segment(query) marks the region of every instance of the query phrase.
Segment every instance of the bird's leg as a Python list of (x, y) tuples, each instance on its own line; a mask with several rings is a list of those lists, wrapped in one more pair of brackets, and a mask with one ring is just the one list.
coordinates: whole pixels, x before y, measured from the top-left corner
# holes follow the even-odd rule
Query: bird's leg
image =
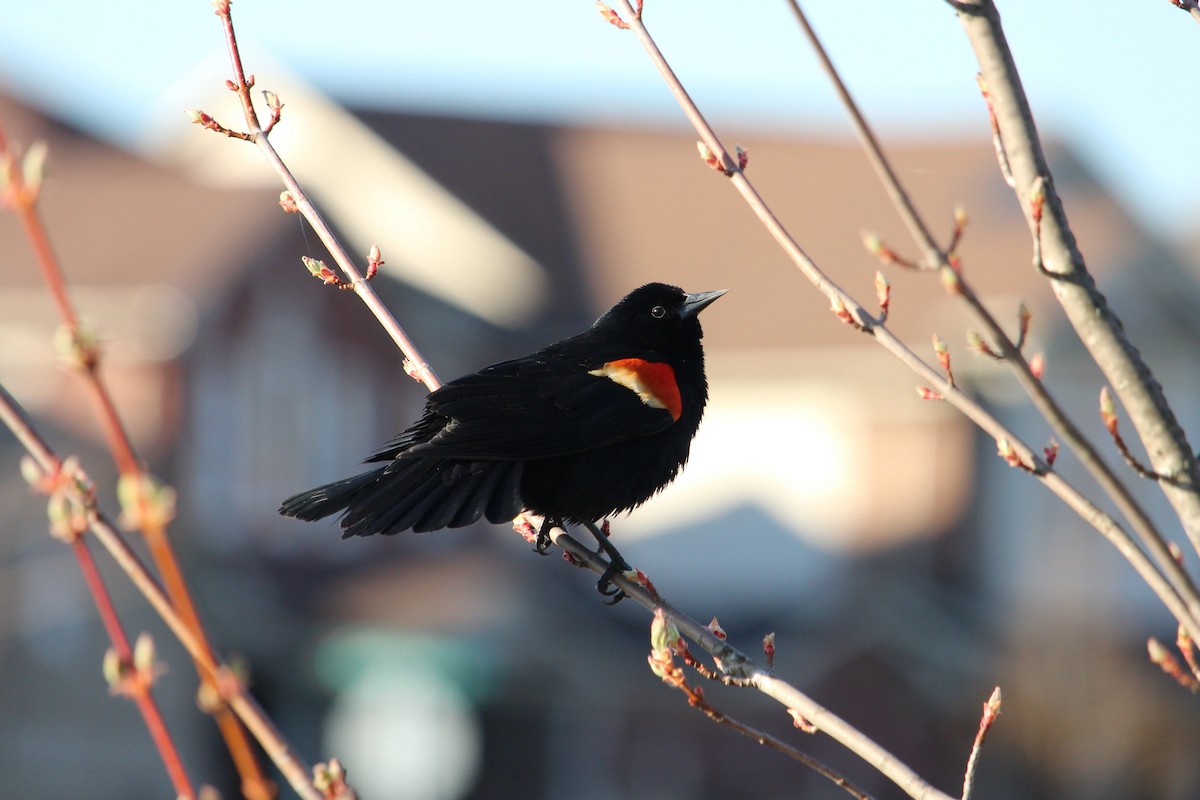
[(618, 567), (618, 571), (629, 571), (631, 567), (611, 542), (607, 532), (592, 522), (582, 522), (583, 526), (589, 530), (597, 541), (598, 549), (594, 551), (595, 555), (607, 554), (613, 565)]
[(552, 542), (549, 533), (555, 527), (562, 527), (561, 521), (546, 517), (538, 531), (534, 544), (534, 551), (541, 555), (547, 555)]
[(597, 584), (597, 589), (601, 594), (611, 598), (609, 604), (614, 605), (626, 596), (624, 592), (613, 584), (612, 580), (617, 574), (625, 572), (632, 568), (611, 542), (608, 536), (592, 522), (582, 523), (592, 534), (598, 542), (597, 556), (602, 552), (608, 555), (609, 563)]

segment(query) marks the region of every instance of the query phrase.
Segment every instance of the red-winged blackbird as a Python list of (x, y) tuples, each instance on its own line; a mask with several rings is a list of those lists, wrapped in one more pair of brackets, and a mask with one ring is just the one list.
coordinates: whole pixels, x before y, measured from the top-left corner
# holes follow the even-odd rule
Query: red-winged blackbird
[[(672, 481), (686, 461), (706, 403), (707, 391), (698, 313), (723, 294), (724, 290), (689, 294), (675, 286), (653, 283), (637, 288), (597, 320), (589, 330), (550, 345), (526, 357), (500, 363), (448, 383), (428, 396), (422, 417), (367, 461), (388, 463), (382, 467), (293, 496), (283, 502), (279, 513), (311, 521), (342, 511), (343, 537), (462, 527), (484, 517), (493, 524), (510, 520), (526, 508), (552, 521), (588, 524), (640, 505)], [(545, 549), (547, 526), (539, 537), (539, 550)], [(619, 555), (606, 545), (616, 567)]]

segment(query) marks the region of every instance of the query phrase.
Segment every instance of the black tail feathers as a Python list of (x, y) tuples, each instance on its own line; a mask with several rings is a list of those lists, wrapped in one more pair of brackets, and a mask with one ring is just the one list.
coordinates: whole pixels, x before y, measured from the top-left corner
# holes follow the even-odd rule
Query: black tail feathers
[(380, 468), (353, 477), (330, 483), (290, 497), (283, 501), (279, 509), (280, 514), (306, 521), (314, 521), (322, 519), (345, 509), (353, 503), (355, 498), (366, 489), (379, 481), (386, 468)]
[(520, 488), (522, 464), (518, 462), (458, 462), (432, 458), (396, 459), (384, 467), (297, 494), (282, 503), (278, 513), (308, 521), (318, 520), (339, 512), (344, 512), (340, 523), (344, 538), (377, 534), (394, 534), (410, 529), (421, 532), (466, 526), (485, 516), (489, 522), (498, 523), (513, 519), (521, 510)]

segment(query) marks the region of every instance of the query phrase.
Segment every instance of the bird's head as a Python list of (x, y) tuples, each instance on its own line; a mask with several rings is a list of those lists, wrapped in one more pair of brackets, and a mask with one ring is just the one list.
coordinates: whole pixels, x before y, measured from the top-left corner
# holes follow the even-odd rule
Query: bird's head
[(669, 351), (689, 342), (698, 343), (703, 334), (697, 315), (728, 290), (688, 293), (677, 287), (660, 283), (648, 283), (631, 292), (597, 320), (593, 327), (597, 331), (653, 349)]

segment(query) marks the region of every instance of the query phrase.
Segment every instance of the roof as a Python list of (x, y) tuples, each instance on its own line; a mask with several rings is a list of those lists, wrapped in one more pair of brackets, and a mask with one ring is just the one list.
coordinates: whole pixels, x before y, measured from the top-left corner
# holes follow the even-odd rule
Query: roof
[[(690, 132), (602, 129), (363, 112), (363, 122), (549, 270), (553, 285), (549, 306), (598, 313), (635, 286), (653, 279), (675, 282), (691, 290), (730, 287), (734, 293), (711, 313), (709, 347), (738, 349), (843, 347), (870, 344), (830, 317), (825, 300), (809, 288), (727, 182), (699, 161)], [(155, 164), (95, 140), (9, 99), (0, 98), (0, 116), (14, 141), (48, 140), (52, 165), (41, 208), (73, 286), (169, 283), (201, 303), (249, 268), (280, 226), (294, 222), (279, 212), (273, 188), (228, 188), (190, 180), (185, 172)], [(916, 253), (856, 144), (744, 132), (726, 138), (749, 148), (749, 176), (807, 252), (829, 276), (871, 308), (877, 261), (862, 248), (860, 233), (870, 229), (903, 255)], [(954, 207), (961, 204), (971, 219), (960, 250), (967, 277), (1002, 320), (1014, 318), (1018, 300), (1038, 312), (1054, 308), (1049, 285), (1031, 266), (1030, 238), (1010, 190), (1002, 183), (989, 139), (983, 133), (972, 140), (927, 141), (889, 146), (899, 174), (936, 232), (948, 236)], [(1050, 158), (1093, 273), (1100, 277), (1134, 262), (1149, 246), (1147, 237), (1065, 148), (1054, 147)], [(923, 342), (937, 329), (951, 341), (965, 325), (963, 305), (949, 300), (936, 278), (891, 266), (884, 270), (893, 284), (891, 329), (912, 341)], [(16, 220), (7, 214), (0, 217), (0, 252), (15, 254), (15, 285), (40, 285)], [(466, 274), (465, 293), (488, 291)]]
[[(725, 179), (701, 164), (691, 134), (645, 131), (563, 129), (555, 139), (555, 148), (586, 255), (587, 274), (598, 295), (609, 298), (649, 278), (673, 281), (692, 289), (732, 287), (730, 298), (713, 316), (726, 315), (719, 341), (710, 337), (710, 346), (754, 349), (867, 345), (867, 341), (833, 319), (825, 299), (811, 289)], [(899, 253), (915, 257), (916, 251), (857, 144), (800, 137), (765, 137), (745, 132), (724, 139), (747, 147), (750, 156), (747, 175), (806, 252), (836, 282), (870, 308), (874, 306), (873, 276), (880, 266), (861, 244), (861, 231), (873, 231)], [(1049, 284), (1033, 269), (1030, 236), (1012, 194), (1000, 176), (990, 141), (983, 132), (973, 140), (924, 141), (888, 147), (898, 174), (931, 227), (946, 242), (956, 205), (962, 205), (970, 219), (960, 250), (967, 279), (1001, 319), (1015, 319), (1016, 303), (1024, 300), (1035, 313), (1053, 307)], [(1129, 262), (1131, 254), (1146, 247), (1146, 238), (1131, 219), (1063, 148), (1055, 147), (1051, 154), (1077, 235), (1086, 243), (1090, 266), (1099, 276)], [(949, 300), (936, 277), (891, 266), (883, 269), (894, 285), (890, 326), (900, 336), (923, 344), (939, 328), (950, 342), (966, 324), (962, 304)]]
[[(275, 202), (277, 194), (266, 190), (233, 190), (205, 185), (189, 180), (176, 170), (162, 167), (49, 118), (12, 99), (0, 95), (0, 116), (10, 140), (23, 148), (41, 139), (49, 146), (48, 171), (38, 207), (70, 285), (107, 286), (170, 283), (192, 294), (202, 294), (247, 267), (246, 246), (269, 235), (273, 225), (286, 224)], [(42, 286), (42, 278), (16, 218), (10, 213), (0, 215), (0, 252), (7, 254), (5, 269), (7, 286)]]

